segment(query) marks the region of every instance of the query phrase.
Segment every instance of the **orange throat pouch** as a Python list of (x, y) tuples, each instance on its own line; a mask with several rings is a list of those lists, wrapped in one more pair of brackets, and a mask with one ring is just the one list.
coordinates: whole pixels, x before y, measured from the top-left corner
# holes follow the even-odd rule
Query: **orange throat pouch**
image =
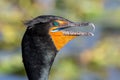
[(48, 33), (50, 34), (55, 45), (57, 49), (58, 50), (59, 50), (65, 46), (68, 42), (76, 37), (77, 36), (65, 36), (62, 32), (58, 31), (60, 32), (54, 32), (56, 33), (52, 32)]

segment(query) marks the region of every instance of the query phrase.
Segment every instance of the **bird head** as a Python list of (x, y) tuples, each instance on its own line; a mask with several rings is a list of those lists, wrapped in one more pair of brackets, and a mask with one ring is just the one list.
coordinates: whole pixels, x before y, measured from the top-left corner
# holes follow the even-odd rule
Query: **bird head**
[(90, 26), (93, 27), (94, 30), (95, 28), (94, 24), (90, 23), (86, 22), (88, 23), (81, 23), (73, 22), (69, 20), (62, 17), (50, 15), (41, 15), (43, 16), (39, 16), (33, 19), (26, 22), (25, 21), (25, 25), (27, 25), (27, 29), (32, 31), (34, 34), (38, 34), (42, 36), (45, 36), (49, 34), (51, 37), (57, 49), (60, 50), (64, 45), (77, 36), (92, 36), (95, 35), (91, 32), (88, 32), (74, 31), (74, 28), (78, 27), (77, 28), (86, 26)]

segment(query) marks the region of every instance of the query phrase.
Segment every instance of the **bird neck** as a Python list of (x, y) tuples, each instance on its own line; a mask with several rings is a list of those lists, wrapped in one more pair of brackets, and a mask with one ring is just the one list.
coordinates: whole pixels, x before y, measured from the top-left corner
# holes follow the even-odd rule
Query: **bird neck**
[(51, 37), (48, 35), (44, 35), (44, 36), (42, 35), (32, 34), (28, 31), (27, 30), (23, 38), (22, 43), (22, 52), (23, 62), (25, 67), (26, 73), (27, 71), (27, 75), (29, 79), (30, 80), (48, 80), (48, 78), (49, 72), (53, 62), (56, 55), (57, 51), (55, 47), (53, 42), (52, 41)]

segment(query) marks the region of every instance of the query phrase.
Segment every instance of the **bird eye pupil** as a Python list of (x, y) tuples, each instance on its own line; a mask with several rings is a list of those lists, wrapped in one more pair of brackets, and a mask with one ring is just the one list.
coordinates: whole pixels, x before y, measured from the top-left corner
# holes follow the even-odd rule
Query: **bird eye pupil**
[(53, 22), (54, 27), (55, 26), (58, 26), (60, 24), (57, 22)]

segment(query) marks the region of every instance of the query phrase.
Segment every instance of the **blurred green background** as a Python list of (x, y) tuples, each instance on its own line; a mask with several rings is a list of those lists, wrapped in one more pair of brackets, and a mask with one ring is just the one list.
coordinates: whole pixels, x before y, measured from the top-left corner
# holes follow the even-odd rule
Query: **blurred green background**
[(26, 80), (24, 68), (22, 63), (21, 54), (21, 40), (26, 28), (23, 24), (23, 21), (28, 20), (40, 15), (50, 14), (55, 15), (61, 16), (73, 21), (80, 22), (90, 22), (94, 23), (96, 27), (95, 36), (93, 37), (82, 37), (82, 36), (72, 41), (65, 46), (58, 54), (55, 60), (55, 63), (53, 64), (50, 76), (50, 80), (120, 80), (120, 59), (119, 61), (120, 55), (120, 0), (0, 0), (0, 80)]

